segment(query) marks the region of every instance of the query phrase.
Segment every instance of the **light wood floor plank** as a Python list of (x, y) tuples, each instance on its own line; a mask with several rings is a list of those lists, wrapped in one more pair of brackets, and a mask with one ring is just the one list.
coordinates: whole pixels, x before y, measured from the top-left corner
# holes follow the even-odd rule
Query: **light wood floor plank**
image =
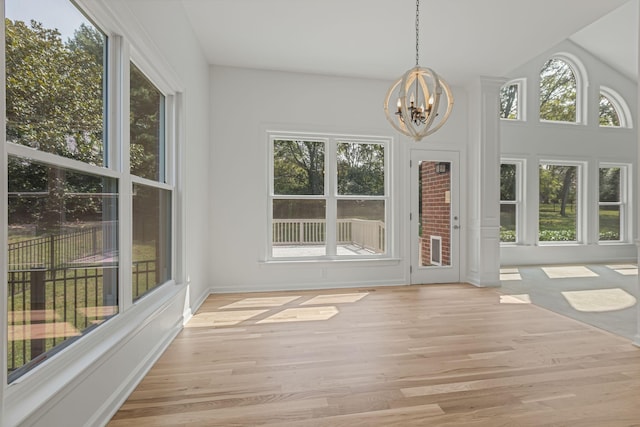
[(210, 296), (110, 422), (108, 426), (277, 426), (281, 427), (356, 426), (640, 426), (640, 350), (625, 339), (528, 304), (501, 304), (498, 292), (462, 284), (378, 288), (218, 295)]

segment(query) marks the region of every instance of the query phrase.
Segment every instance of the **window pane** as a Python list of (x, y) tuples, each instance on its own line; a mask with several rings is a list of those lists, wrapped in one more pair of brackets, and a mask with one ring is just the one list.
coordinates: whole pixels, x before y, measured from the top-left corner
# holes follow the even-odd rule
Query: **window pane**
[(366, 195), (371, 196), (384, 195), (384, 146), (380, 144), (350, 143), (338, 143), (337, 152), (338, 194), (343, 195)]
[(321, 256), (326, 255), (326, 200), (299, 200), (289, 199), (287, 200), (273, 200), (272, 251), (273, 257), (292, 257)]
[(500, 93), (500, 103), (501, 101), (500, 110), (500, 117), (506, 119), (518, 119), (518, 92), (519, 84), (513, 84), (502, 87)]
[(104, 113), (105, 57), (106, 37), (79, 13), (70, 1), (62, 0), (6, 0), (6, 45), (6, 141), (96, 165), (104, 165), (104, 145), (103, 141)]
[(26, 159), (10, 157), (8, 164), (9, 173), (8, 188), (8, 274), (7, 282), (8, 332), (8, 371), (10, 381), (18, 377), (52, 353), (91, 330), (117, 312), (118, 301), (117, 180), (81, 173), (62, 168), (40, 164)]
[(170, 191), (139, 184), (133, 184), (133, 221), (132, 225), (133, 239), (133, 271), (132, 284), (133, 300), (137, 299), (147, 292), (162, 284), (171, 278), (171, 195)]
[(516, 164), (506, 164), (502, 163), (500, 167), (501, 178), (500, 185), (500, 200), (505, 201), (516, 201)]
[(132, 62), (130, 68), (130, 163), (131, 173), (137, 176), (165, 183), (165, 146), (164, 123), (164, 111), (165, 101), (164, 96)]
[(600, 126), (615, 127), (620, 127), (620, 122), (618, 113), (615, 107), (609, 98), (601, 94), (599, 102), (599, 122)]
[(617, 205), (618, 206), (599, 206), (599, 240), (602, 241), (610, 240), (617, 241), (621, 240), (621, 206)]
[(558, 59), (550, 59), (544, 65), (540, 74), (540, 119), (553, 121), (576, 122), (576, 110), (577, 88), (576, 79), (573, 71), (569, 64), (562, 60)]
[(324, 195), (325, 143), (316, 141), (285, 140), (274, 140), (274, 194), (279, 195)]
[[(622, 205), (601, 205), (599, 207), (599, 240), (612, 240), (617, 241), (621, 240), (621, 219)], [(617, 167), (611, 167), (609, 168), (599, 168), (599, 203), (621, 203), (621, 168)]]
[(517, 208), (515, 204), (500, 204), (500, 242), (516, 242), (516, 214)]
[(381, 200), (338, 200), (337, 203), (337, 255), (373, 254), (382, 254), (386, 252), (385, 247), (385, 202)]
[(599, 168), (599, 202), (620, 202), (620, 167), (615, 167), (611, 168)]
[(539, 222), (539, 241), (576, 241), (576, 229), (577, 175), (577, 167), (551, 164), (541, 164), (539, 170), (540, 187)]

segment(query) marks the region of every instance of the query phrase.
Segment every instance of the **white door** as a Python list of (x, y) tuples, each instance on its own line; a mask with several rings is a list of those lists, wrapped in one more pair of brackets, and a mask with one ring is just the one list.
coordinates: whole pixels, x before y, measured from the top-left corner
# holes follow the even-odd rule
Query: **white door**
[(458, 152), (415, 149), (411, 151), (411, 209), (410, 213), (411, 227), (411, 270), (410, 277), (412, 284), (459, 282), (460, 276), (460, 232), (459, 187), (460, 172)]

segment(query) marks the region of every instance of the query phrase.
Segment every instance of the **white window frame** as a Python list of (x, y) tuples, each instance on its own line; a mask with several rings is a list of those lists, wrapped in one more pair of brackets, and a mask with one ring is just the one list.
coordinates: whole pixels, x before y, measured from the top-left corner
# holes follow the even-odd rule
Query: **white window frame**
[(527, 91), (526, 90), (526, 78), (520, 78), (509, 81), (500, 88), (508, 87), (513, 85), (517, 85), (517, 99), (516, 118), (512, 119), (500, 117), (501, 120), (509, 122), (526, 121), (527, 114), (526, 113), (526, 99), (525, 99)]
[[(618, 116), (620, 124), (619, 126), (603, 126), (598, 123), (600, 128), (633, 128), (633, 121), (631, 111), (624, 98), (617, 91), (605, 86), (601, 86), (599, 95), (603, 96), (609, 100), (613, 106)], [(599, 98), (598, 100), (598, 107), (599, 105)], [(599, 113), (597, 117), (600, 117)]]
[[(182, 85), (167, 62), (158, 53), (153, 44), (144, 33), (140, 33), (132, 26), (114, 19), (107, 5), (86, 0), (77, 0), (76, 5), (108, 36), (106, 109), (107, 127), (105, 153), (107, 167), (101, 167), (8, 143), (4, 140), (0, 142), (0, 176), (7, 178), (7, 155), (23, 156), (38, 162), (81, 172), (118, 179), (120, 236), (119, 258), (118, 314), (30, 370), (9, 385), (7, 371), (7, 351), (0, 352), (0, 363), (2, 371), (0, 387), (0, 405), (6, 409), (2, 420), (18, 423), (69, 384), (59, 378), (75, 379), (88, 371), (94, 364), (139, 327), (139, 321), (166, 303), (176, 291), (175, 285), (186, 284), (185, 261), (185, 219), (182, 207), (184, 187), (184, 155), (181, 150), (184, 139), (184, 98), (180, 90)], [(132, 279), (131, 274), (131, 191), (133, 182), (148, 184), (171, 191), (171, 279), (135, 302), (131, 300)], [(151, 182), (132, 176), (129, 171), (129, 63), (132, 59), (165, 96), (165, 133), (166, 167), (164, 183)], [(3, 248), (0, 258), (0, 274), (7, 278), (7, 187), (0, 185), (0, 244)], [(0, 290), (0, 338), (7, 343), (7, 291), (4, 285)], [(0, 56), (0, 77), (5, 82), (5, 54)], [(4, 52), (4, 22), (1, 29), (0, 43)], [(0, 105), (6, 110), (5, 96), (1, 96)], [(6, 121), (3, 114), (0, 123), (6, 127)], [(4, 83), (1, 90), (6, 94), (6, 87)], [(132, 46), (129, 41), (133, 41), (138, 45)]]
[[(630, 232), (632, 228), (632, 216), (630, 198), (631, 200), (631, 185), (630, 181), (631, 173), (631, 164), (602, 162), (598, 164), (597, 174), (598, 172), (598, 180), (596, 200), (597, 202), (595, 215), (597, 226), (595, 232), (597, 241), (599, 245), (607, 245), (624, 244), (629, 243), (631, 239)], [(620, 212), (620, 240), (599, 240), (600, 233), (599, 212), (600, 206), (619, 206)], [(600, 169), (607, 169), (609, 168), (620, 168), (620, 190), (619, 188), (620, 200), (617, 202), (600, 202), (599, 175)]]
[(540, 116), (540, 87), (541, 81), (539, 71), (538, 75), (538, 93), (537, 100), (539, 121), (542, 123), (570, 124), (579, 125), (587, 125), (587, 120), (588, 104), (587, 106), (589, 81), (586, 69), (582, 62), (574, 55), (566, 52), (561, 52), (550, 56), (545, 61), (556, 59), (565, 62), (571, 69), (574, 75), (576, 82), (576, 118), (574, 122), (551, 120), (542, 119)]
[(540, 193), (539, 182), (539, 174), (540, 166), (544, 164), (556, 166), (571, 166), (576, 167), (576, 232), (576, 240), (570, 241), (541, 241), (539, 237), (540, 230), (539, 223), (540, 208), (539, 205), (536, 214), (536, 241), (539, 246), (553, 246), (580, 245), (584, 244), (586, 234), (585, 229), (587, 222), (587, 210), (585, 204), (587, 187), (585, 178), (587, 175), (587, 168), (588, 166), (586, 161), (574, 161), (551, 159), (544, 158), (539, 160), (537, 165), (538, 187), (538, 198)]
[[(300, 262), (324, 260), (328, 261), (337, 260), (388, 259), (392, 257), (391, 233), (391, 201), (390, 192), (391, 138), (386, 137), (319, 133), (267, 131), (268, 149), (268, 177), (267, 181), (268, 189), (266, 246), (264, 260), (268, 262)], [(322, 256), (278, 257), (273, 257), (273, 201), (278, 199), (299, 199), (308, 200), (313, 199), (326, 201), (326, 232), (325, 242), (326, 254)], [(274, 144), (275, 140), (301, 140), (325, 142), (324, 179), (324, 195), (276, 195), (274, 189)], [(382, 200), (385, 204), (385, 231), (384, 235), (385, 245), (385, 252), (381, 254), (351, 255), (337, 255), (337, 248), (337, 203), (341, 200)], [(337, 145), (342, 142), (380, 144), (384, 146), (384, 195), (380, 196), (348, 195), (338, 195), (337, 186)]]
[(526, 169), (526, 159), (506, 158), (502, 158), (500, 162), (500, 166), (503, 164), (514, 164), (516, 168), (515, 180), (516, 179), (515, 187), (516, 191), (515, 200), (513, 201), (500, 200), (500, 205), (514, 205), (516, 210), (516, 238), (515, 242), (500, 242), (501, 245), (506, 246), (510, 246), (517, 245), (522, 243), (522, 234), (525, 218), (525, 214), (523, 206), (525, 183), (524, 172)]

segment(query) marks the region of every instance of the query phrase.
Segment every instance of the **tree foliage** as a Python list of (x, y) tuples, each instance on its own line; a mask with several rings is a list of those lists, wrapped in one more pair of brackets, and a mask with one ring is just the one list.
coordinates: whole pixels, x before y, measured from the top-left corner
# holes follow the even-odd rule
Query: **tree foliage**
[(620, 127), (620, 121), (618, 113), (615, 107), (609, 98), (601, 94), (599, 101), (599, 122), (600, 126)]
[(500, 165), (500, 200), (507, 201), (516, 201), (516, 164), (504, 163)]
[(325, 143), (317, 141), (285, 140), (275, 140), (274, 145), (274, 193), (281, 195), (324, 195)]
[(381, 144), (357, 143), (338, 143), (337, 149), (338, 195), (364, 195), (371, 196), (384, 195), (384, 146)]
[[(59, 31), (45, 28), (34, 20), (28, 25), (23, 22), (5, 19), (6, 31), (6, 57), (7, 141), (28, 146), (44, 151), (101, 166), (103, 162), (103, 59), (83, 47), (83, 39), (74, 39), (67, 44), (63, 43)], [(77, 37), (91, 34), (94, 50), (99, 40), (104, 46), (104, 36), (95, 30), (85, 26), (75, 33)]]
[(577, 88), (576, 78), (574, 72), (568, 63), (558, 58), (552, 58), (547, 61), (542, 68), (540, 74), (540, 117), (542, 120), (576, 122), (577, 117), (576, 112)]
[(501, 88), (500, 95), (500, 117), (507, 119), (517, 119), (518, 109), (518, 84), (511, 84), (505, 86)]
[(131, 173), (152, 180), (161, 180), (160, 161), (164, 144), (162, 127), (164, 96), (132, 62), (130, 70), (130, 157)]

